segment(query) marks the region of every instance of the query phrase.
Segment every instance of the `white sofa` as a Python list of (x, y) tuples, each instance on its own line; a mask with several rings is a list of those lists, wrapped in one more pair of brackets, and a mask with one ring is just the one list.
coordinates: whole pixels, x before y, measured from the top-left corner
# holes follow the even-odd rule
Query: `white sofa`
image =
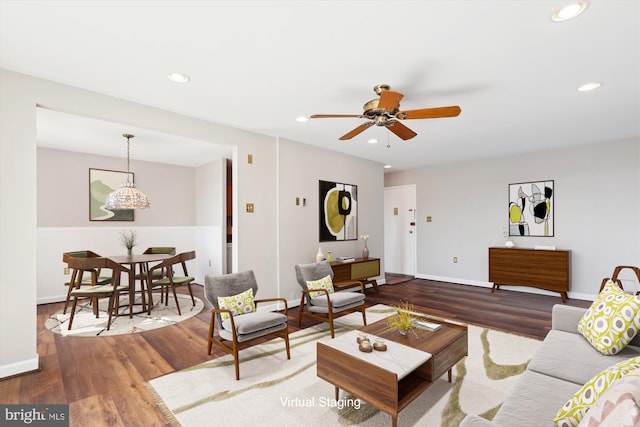
[(625, 348), (616, 355), (606, 356), (596, 351), (578, 331), (577, 326), (586, 309), (558, 304), (553, 307), (552, 318), (552, 330), (548, 333), (540, 347), (534, 355), (526, 370), (518, 380), (492, 422), (475, 415), (468, 415), (459, 427), (555, 427), (553, 419), (565, 402), (593, 377), (605, 369), (621, 361), (640, 355), (640, 334)]

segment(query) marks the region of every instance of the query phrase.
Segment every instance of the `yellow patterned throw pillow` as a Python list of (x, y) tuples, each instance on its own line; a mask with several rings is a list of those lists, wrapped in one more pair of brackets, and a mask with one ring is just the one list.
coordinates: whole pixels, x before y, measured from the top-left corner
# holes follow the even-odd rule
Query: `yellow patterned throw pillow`
[[(220, 309), (227, 309), (231, 311), (234, 316), (254, 312), (256, 311), (254, 300), (253, 289), (250, 289), (237, 295), (226, 297), (218, 297), (217, 299), (218, 305)], [(229, 317), (228, 313), (222, 312), (220, 315), (223, 321), (228, 319)]]
[[(322, 289), (326, 289), (329, 293), (333, 293), (334, 291), (332, 280), (330, 275), (328, 275), (320, 280), (312, 281), (306, 281), (308, 291), (309, 290)], [(310, 292), (309, 294), (311, 298), (314, 298), (321, 295), (324, 295), (324, 292), (317, 291), (319, 292)]]
[(558, 427), (576, 427), (589, 409), (606, 390), (611, 385), (620, 378), (640, 367), (640, 356), (638, 356), (621, 362), (606, 369), (592, 378), (575, 394), (571, 397), (559, 411), (554, 419), (554, 421)]
[(578, 330), (596, 350), (603, 354), (608, 355), (616, 354), (621, 350), (633, 339), (640, 329), (640, 297), (627, 294), (612, 281), (608, 281), (596, 299), (581, 319), (578, 325)]

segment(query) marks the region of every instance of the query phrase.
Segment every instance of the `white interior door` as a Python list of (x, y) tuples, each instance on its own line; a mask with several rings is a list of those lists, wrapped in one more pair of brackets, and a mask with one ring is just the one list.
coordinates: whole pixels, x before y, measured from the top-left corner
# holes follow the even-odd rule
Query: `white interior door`
[(385, 272), (415, 276), (416, 272), (416, 189), (415, 185), (406, 185), (408, 186), (388, 187), (384, 189), (384, 215), (385, 235), (384, 260)]

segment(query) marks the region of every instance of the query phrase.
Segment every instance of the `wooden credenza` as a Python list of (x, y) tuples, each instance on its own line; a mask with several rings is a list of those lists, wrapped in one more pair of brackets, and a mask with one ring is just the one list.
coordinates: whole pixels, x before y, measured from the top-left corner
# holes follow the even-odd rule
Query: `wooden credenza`
[(561, 293), (562, 301), (566, 303), (567, 293), (570, 288), (570, 266), (571, 250), (547, 250), (492, 247), (489, 251), (489, 281), (493, 283), (492, 292), (501, 285), (527, 286)]
[(376, 258), (357, 258), (353, 261), (349, 262), (341, 262), (335, 261), (330, 263), (334, 276), (333, 280), (336, 282), (347, 281), (362, 281), (365, 285), (371, 283), (376, 292), (379, 293), (378, 285), (376, 280), (370, 278), (380, 276), (380, 259)]

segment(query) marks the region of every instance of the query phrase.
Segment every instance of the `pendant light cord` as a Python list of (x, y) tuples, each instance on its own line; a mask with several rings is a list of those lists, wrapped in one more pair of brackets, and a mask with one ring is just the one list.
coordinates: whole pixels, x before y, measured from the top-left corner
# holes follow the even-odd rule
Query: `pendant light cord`
[(128, 134), (123, 134), (123, 135), (127, 140), (127, 183), (130, 183), (130, 138), (134, 138), (134, 135)]

